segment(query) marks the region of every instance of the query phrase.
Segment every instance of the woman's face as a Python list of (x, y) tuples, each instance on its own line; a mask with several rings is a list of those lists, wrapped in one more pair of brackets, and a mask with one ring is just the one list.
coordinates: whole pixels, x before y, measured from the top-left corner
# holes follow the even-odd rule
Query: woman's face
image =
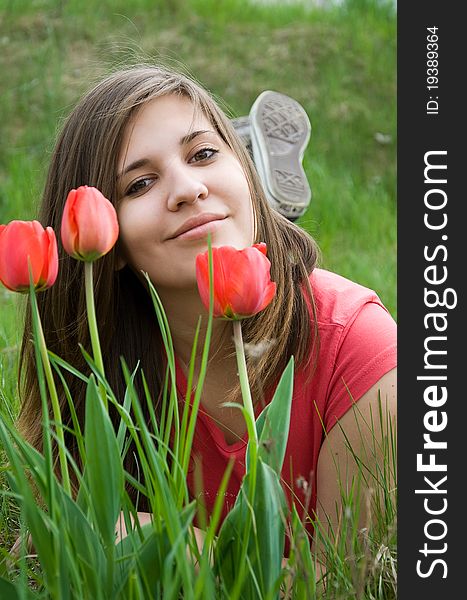
[(154, 99), (142, 108), (130, 122), (125, 133), (118, 168), (120, 199), (117, 210), (120, 228), (120, 252), (122, 261), (129, 263), (135, 270), (147, 272), (156, 287), (171, 289), (195, 286), (195, 256), (207, 250), (207, 235), (211, 232), (212, 246), (228, 245), (242, 249), (252, 244), (254, 232), (252, 204), (247, 180), (239, 161), (203, 114), (195, 114), (193, 105), (188, 98), (170, 95)]

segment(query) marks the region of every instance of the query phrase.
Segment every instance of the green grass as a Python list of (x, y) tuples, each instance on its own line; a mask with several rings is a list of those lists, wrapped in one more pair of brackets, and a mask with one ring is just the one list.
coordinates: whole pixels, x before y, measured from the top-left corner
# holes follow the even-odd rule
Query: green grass
[[(302, 5), (250, 2), (240, 0), (5, 0), (0, 3), (0, 69), (2, 76), (0, 103), (0, 223), (34, 217), (56, 131), (79, 96), (111, 66), (137, 60), (160, 59), (186, 68), (220, 99), (231, 116), (246, 115), (256, 96), (266, 88), (284, 92), (302, 102), (312, 122), (312, 137), (303, 161), (313, 192), (312, 205), (299, 223), (313, 234), (323, 251), (323, 266), (375, 289), (394, 317), (397, 317), (396, 288), (396, 19), (389, 3), (372, 0), (347, 0), (343, 7), (306, 9)], [(15, 384), (17, 352), (21, 329), (21, 313), (17, 297), (0, 287), (0, 409), (3, 414), (16, 412)], [(10, 505), (1, 501), (1, 521), (8, 522)], [(390, 550), (387, 569), (390, 574), (392, 555)]]

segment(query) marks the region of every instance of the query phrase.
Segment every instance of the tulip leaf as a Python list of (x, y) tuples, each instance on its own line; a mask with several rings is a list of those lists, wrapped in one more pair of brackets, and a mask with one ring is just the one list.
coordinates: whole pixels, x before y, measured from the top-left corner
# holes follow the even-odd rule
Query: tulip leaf
[[(273, 398), (257, 419), (256, 425), (259, 438), (259, 449), (256, 461), (256, 481), (252, 507), (250, 506), (252, 469), (250, 447), (247, 452), (247, 469), (234, 507), (228, 514), (221, 528), (216, 549), (221, 576), (224, 584), (229, 592), (243, 585), (242, 591), (243, 597), (277, 597), (282, 574), (282, 562), (285, 540), (285, 526), (288, 510), (285, 494), (280, 482), (280, 477), (288, 438), (293, 390), (294, 362), (292, 356), (278, 384)], [(238, 580), (238, 563), (245, 559), (242, 550), (245, 536), (248, 536), (247, 566), (244, 583)]]
[[(263, 410), (257, 419), (256, 424), (259, 440), (259, 455), (263, 461), (280, 474), (284, 459), (289, 433), (291, 408), (293, 392), (294, 361), (292, 356), (282, 375), (272, 400)], [(247, 461), (247, 469), (249, 471), (250, 453), (248, 448), (246, 459)]]
[(24, 468), (24, 457), (28, 455), (32, 482), (40, 489), (46, 479), (47, 465), (45, 458), (25, 442), (9, 421), (0, 419), (0, 444), (6, 454), (10, 467), (6, 474), (8, 479), (9, 486), (19, 500), (25, 522), (29, 530), (46, 577), (56, 572), (56, 563), (51, 528), (52, 524), (48, 515), (37, 502), (32, 489), (31, 481)]
[[(116, 598), (125, 599), (131, 597), (129, 592), (136, 575), (145, 592), (142, 597), (153, 598), (158, 597), (166, 571), (170, 571), (173, 580), (175, 559), (173, 555), (174, 551), (165, 523), (161, 522), (157, 527), (152, 523), (148, 523), (137, 529), (133, 530), (116, 545), (116, 555), (121, 562), (121, 568), (115, 571), (114, 591)], [(189, 505), (180, 512), (180, 517), (182, 529), (185, 534), (194, 516), (194, 505)]]
[(99, 598), (102, 590), (102, 584), (105, 574), (105, 556), (97, 532), (93, 530), (87, 518), (75, 501), (71, 499), (68, 495), (63, 494), (62, 499), (64, 511), (64, 520), (66, 519), (64, 526), (67, 530), (72, 544), (73, 562), (79, 564), (79, 569), (86, 582), (86, 586), (92, 598)]
[(157, 587), (161, 581), (165, 556), (170, 552), (171, 547), (169, 538), (165, 528), (160, 531), (156, 531), (151, 523), (141, 527), (141, 532), (134, 530), (116, 546), (116, 555), (121, 558), (126, 557), (122, 567), (115, 572), (116, 577), (114, 588), (116, 598), (128, 598), (130, 586), (136, 574), (144, 585), (147, 597), (157, 597)]
[(96, 525), (101, 535), (105, 546), (109, 547), (114, 544), (116, 522), (121, 509), (124, 487), (124, 473), (117, 440), (114, 429), (108, 414), (104, 406), (93, 376), (92, 375), (87, 385), (85, 416), (85, 429), (86, 465), (85, 476), (92, 501), (92, 507)]
[(242, 490), (244, 483), (239, 492), (237, 497), (237, 501), (234, 506), (228, 513), (225, 518), (220, 529), (215, 549), (216, 556), (215, 565), (218, 568), (225, 587), (228, 591), (232, 590), (238, 578), (238, 568), (241, 558), (241, 547), (243, 538), (242, 533), (245, 528), (247, 517), (246, 513), (247, 509), (243, 496), (244, 491)]
[(257, 468), (257, 477), (254, 504), (256, 535), (255, 554), (252, 558), (253, 565), (258, 574), (258, 578), (265, 596), (270, 597), (281, 574), (285, 540), (285, 524), (288, 509), (284, 492), (276, 472), (259, 458)]
[[(24, 585), (21, 585), (21, 581), (18, 585), (15, 585), (9, 581), (5, 580), (4, 578), (0, 578), (0, 598), (4, 598), (10, 600), (21, 600), (25, 599), (32, 598), (32, 596), (30, 592), (26, 590)], [(21, 590), (18, 590), (19, 586), (21, 586)]]
[[(128, 414), (131, 407), (132, 398), (132, 394), (135, 394), (134, 387), (134, 381), (137, 371), (139, 364), (138, 364), (131, 375), (128, 377), (123, 404), (123, 408)], [(124, 456), (125, 452), (124, 447), (128, 425), (123, 417), (121, 418), (118, 430), (117, 437), (117, 441), (119, 449), (120, 455)], [(123, 363), (122, 365), (125, 371), (127, 371), (126, 364), (122, 359)]]
[[(276, 472), (258, 457), (255, 492), (253, 504), (250, 508), (247, 500), (250, 496), (250, 473), (245, 476), (234, 507), (227, 515), (220, 530), (216, 548), (216, 560), (223, 582), (230, 594), (236, 586), (243, 585), (240, 596), (247, 598), (264, 597), (273, 598), (278, 597), (278, 588), (282, 575), (282, 563), (285, 541), (285, 523), (288, 509), (285, 495)], [(245, 535), (249, 535), (246, 561), (247, 567), (243, 583), (238, 581), (239, 563), (242, 559), (242, 547)], [(249, 527), (248, 520), (253, 516), (253, 523)]]

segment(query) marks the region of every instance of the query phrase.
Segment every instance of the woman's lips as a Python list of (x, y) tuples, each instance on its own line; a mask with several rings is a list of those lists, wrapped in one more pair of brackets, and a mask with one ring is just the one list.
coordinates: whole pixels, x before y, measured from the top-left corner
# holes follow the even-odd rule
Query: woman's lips
[(209, 232), (215, 231), (226, 217), (225, 216), (212, 213), (206, 213), (194, 216), (186, 220), (175, 232), (170, 239), (196, 239), (206, 237)]
[(222, 225), (224, 219), (216, 219), (197, 226), (195, 226), (173, 238), (179, 240), (198, 240), (207, 238), (208, 233), (213, 233), (219, 229)]

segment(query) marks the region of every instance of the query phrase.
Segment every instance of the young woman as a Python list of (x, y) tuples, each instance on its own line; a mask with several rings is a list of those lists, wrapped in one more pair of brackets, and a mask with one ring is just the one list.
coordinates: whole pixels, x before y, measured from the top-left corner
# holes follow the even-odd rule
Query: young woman
[[(65, 123), (54, 152), (44, 192), (40, 220), (58, 232), (67, 192), (82, 185), (96, 186), (116, 207), (121, 232), (116, 248), (95, 264), (95, 300), (106, 374), (118, 397), (122, 399), (125, 387), (119, 359), (123, 355), (132, 370), (139, 360), (157, 405), (163, 383), (164, 352), (150, 297), (141, 272), (147, 272), (162, 300), (170, 324), (178, 365), (178, 390), (182, 399), (198, 315), (206, 315), (196, 285), (195, 256), (207, 249), (207, 233), (211, 233), (213, 246), (229, 245), (239, 249), (265, 241), (277, 290), (274, 300), (263, 312), (243, 322), (243, 336), (247, 347), (262, 351), (249, 354), (249, 378), (258, 413), (270, 398), (291, 354), (296, 364), (290, 431), (282, 476), (287, 493), (302, 515), (304, 508), (332, 528), (338, 522), (342, 487), (350, 484), (359, 467), (348, 446), (372, 470), (378, 458), (367, 451), (383, 434), (378, 425), (379, 399), (392, 416), (395, 412), (396, 325), (374, 292), (337, 275), (317, 268), (318, 250), (313, 238), (269, 207), (251, 159), (228, 120), (205, 90), (182, 74), (154, 66), (142, 66), (116, 72), (98, 84), (80, 101)], [(241, 401), (230, 321), (215, 320), (210, 358), (192, 452), (201, 461), (206, 506), (212, 509), (219, 483), (230, 457), (237, 459), (225, 499), (224, 515), (232, 506), (244, 472), (246, 428), (241, 411), (222, 406), (226, 400)], [(60, 247), (60, 268), (56, 285), (38, 296), (48, 348), (83, 371), (87, 370), (78, 345), (90, 348), (85, 306), (82, 262), (69, 258)], [(25, 382), (20, 424), (28, 439), (40, 448), (40, 399), (31, 342), (31, 323), (27, 321), (22, 348), (22, 367)], [(80, 380), (70, 376), (68, 382), (79, 418), (84, 420), (84, 389)], [(63, 400), (64, 421), (69, 421), (68, 405)], [(136, 466), (129, 461), (126, 467), (136, 475)], [(142, 378), (136, 378), (143, 399)], [(69, 448), (77, 455), (70, 435)], [(192, 472), (188, 483), (193, 492)]]

